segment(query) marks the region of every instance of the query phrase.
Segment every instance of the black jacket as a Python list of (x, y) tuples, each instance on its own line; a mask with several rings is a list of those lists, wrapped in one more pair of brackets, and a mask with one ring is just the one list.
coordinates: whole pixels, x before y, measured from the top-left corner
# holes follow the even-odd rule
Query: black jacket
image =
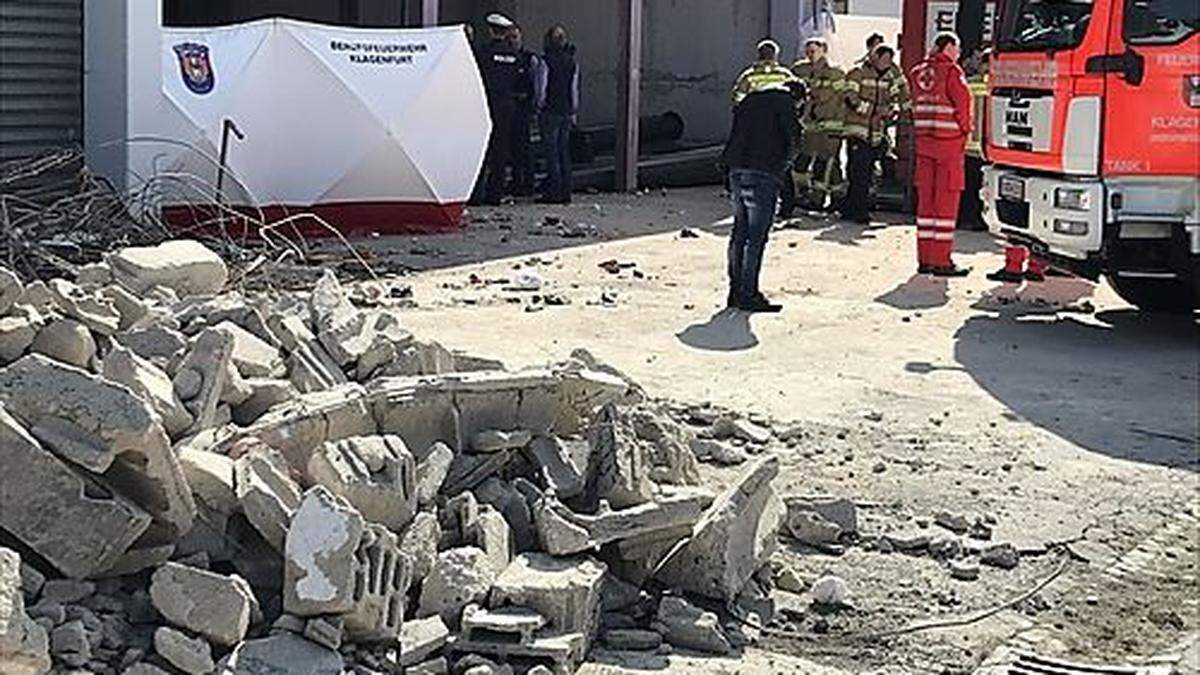
[(502, 109), (511, 109), (515, 104), (515, 93), (520, 73), (520, 61), (518, 53), (507, 41), (500, 39), (492, 39), (481, 47), (476, 56), (486, 93), (489, 107), (493, 113)]
[(720, 161), (731, 170), (748, 169), (761, 171), (781, 176), (793, 159), (796, 151), (800, 131), (791, 94), (783, 90), (767, 90), (749, 94), (735, 108), (731, 132)]

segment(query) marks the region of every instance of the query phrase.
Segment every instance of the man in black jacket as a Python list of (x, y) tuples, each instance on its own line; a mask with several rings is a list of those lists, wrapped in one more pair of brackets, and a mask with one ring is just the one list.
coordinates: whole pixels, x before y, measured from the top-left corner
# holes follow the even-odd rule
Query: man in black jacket
[(572, 184), (571, 177), (570, 132), (576, 122), (579, 105), (579, 68), (575, 60), (575, 47), (569, 43), (566, 28), (557, 24), (547, 31), (544, 40), (544, 54), (535, 73), (535, 102), (540, 115), (540, 128), (547, 166), (547, 176), (540, 201), (546, 203), (566, 204), (571, 202)]
[(511, 152), (512, 130), (516, 105), (514, 94), (519, 73), (519, 60), (517, 52), (507, 38), (508, 32), (515, 25), (509, 18), (494, 12), (486, 18), (490, 36), (489, 40), (478, 48), (476, 57), (483, 80), (492, 124), (482, 177), (483, 185), (483, 203), (489, 205), (499, 205), (504, 196), (507, 179), (507, 167)]
[(783, 306), (769, 301), (759, 290), (759, 273), (785, 172), (794, 156), (800, 130), (794, 111), (794, 98), (802, 93), (798, 81), (786, 84), (753, 93), (745, 97), (735, 110), (730, 136), (722, 155), (722, 163), (728, 167), (734, 215), (734, 223), (728, 251), (729, 306), (751, 312), (780, 312)]

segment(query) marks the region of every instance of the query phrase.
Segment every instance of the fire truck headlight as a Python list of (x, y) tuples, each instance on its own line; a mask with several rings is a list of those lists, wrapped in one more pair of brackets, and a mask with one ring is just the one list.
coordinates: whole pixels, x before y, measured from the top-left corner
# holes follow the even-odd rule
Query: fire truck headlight
[(1055, 233), (1073, 236), (1084, 236), (1088, 234), (1089, 226), (1086, 221), (1080, 221), (1059, 219), (1055, 219), (1053, 225), (1053, 229)]
[(1081, 211), (1089, 211), (1091, 204), (1091, 195), (1086, 189), (1062, 188), (1056, 188), (1054, 201), (1056, 208)]

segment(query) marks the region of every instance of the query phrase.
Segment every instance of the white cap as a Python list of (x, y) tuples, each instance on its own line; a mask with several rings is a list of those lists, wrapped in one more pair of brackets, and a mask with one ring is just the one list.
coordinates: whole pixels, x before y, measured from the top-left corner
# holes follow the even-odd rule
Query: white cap
[(768, 46), (772, 48), (776, 53), (780, 52), (780, 46), (777, 42), (770, 38), (765, 38), (756, 45), (756, 49), (760, 50), (763, 48)]
[(510, 28), (515, 25), (513, 21), (504, 15), (499, 13), (490, 13), (485, 19), (486, 23), (491, 26), (499, 28)]

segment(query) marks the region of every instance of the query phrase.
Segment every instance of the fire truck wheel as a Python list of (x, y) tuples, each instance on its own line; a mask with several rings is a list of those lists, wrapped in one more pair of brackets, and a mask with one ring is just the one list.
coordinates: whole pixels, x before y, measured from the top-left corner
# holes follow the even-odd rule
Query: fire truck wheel
[(1107, 275), (1108, 281), (1120, 297), (1144, 311), (1174, 313), (1188, 313), (1200, 307), (1200, 297), (1187, 283), (1177, 280), (1122, 277), (1115, 275)]

